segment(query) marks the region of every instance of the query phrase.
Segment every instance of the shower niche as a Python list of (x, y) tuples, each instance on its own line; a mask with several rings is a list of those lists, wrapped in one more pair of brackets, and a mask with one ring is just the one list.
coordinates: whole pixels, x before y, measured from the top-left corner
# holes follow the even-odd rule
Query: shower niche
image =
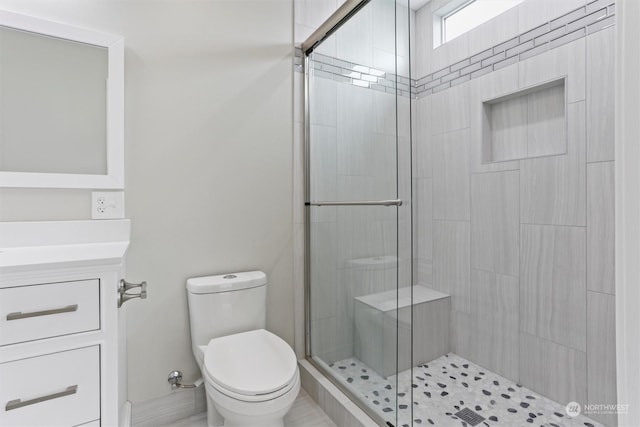
[(482, 102), (481, 108), (482, 120), (482, 163), (489, 163), (565, 154), (567, 149), (566, 77), (557, 79)]

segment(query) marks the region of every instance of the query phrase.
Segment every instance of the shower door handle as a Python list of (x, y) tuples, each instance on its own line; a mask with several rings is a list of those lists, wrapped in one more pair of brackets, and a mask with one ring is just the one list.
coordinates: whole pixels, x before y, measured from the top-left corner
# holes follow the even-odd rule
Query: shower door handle
[(391, 200), (364, 201), (312, 201), (304, 203), (307, 206), (402, 206), (402, 200), (398, 199)]

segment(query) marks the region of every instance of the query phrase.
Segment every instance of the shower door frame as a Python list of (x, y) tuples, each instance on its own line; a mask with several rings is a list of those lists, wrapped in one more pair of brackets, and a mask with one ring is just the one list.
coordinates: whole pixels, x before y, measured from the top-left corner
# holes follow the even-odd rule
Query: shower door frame
[[(387, 421), (365, 404), (357, 394), (343, 385), (331, 375), (326, 372), (325, 368), (313, 359), (311, 353), (311, 329), (310, 325), (311, 297), (311, 254), (310, 250), (311, 236), (311, 206), (395, 206), (397, 210), (402, 204), (402, 200), (398, 199), (384, 200), (367, 200), (343, 202), (337, 201), (316, 202), (311, 200), (310, 151), (310, 137), (311, 133), (310, 114), (310, 56), (316, 46), (337, 30), (362, 8), (373, 0), (347, 0), (301, 45), (302, 53), (304, 57), (304, 141), (303, 145), (304, 209), (304, 285), (305, 359), (321, 372), (324, 376), (379, 425), (389, 425)], [(396, 179), (398, 179), (398, 164), (396, 159)], [(396, 128), (396, 146), (398, 143), (397, 126)], [(396, 220), (399, 221), (399, 211), (397, 211)], [(401, 268), (399, 262), (395, 269)], [(395, 413), (397, 418), (397, 399)], [(396, 359), (399, 351), (396, 347)], [(399, 285), (396, 281), (396, 291)], [(399, 251), (398, 245), (395, 251)]]

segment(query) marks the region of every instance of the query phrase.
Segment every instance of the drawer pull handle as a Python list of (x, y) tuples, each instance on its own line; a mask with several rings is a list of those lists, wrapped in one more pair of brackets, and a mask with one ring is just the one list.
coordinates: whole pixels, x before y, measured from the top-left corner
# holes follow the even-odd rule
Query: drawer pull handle
[(64, 391), (24, 401), (20, 399), (13, 400), (8, 402), (5, 407), (5, 411), (8, 411), (31, 405), (66, 396), (78, 393), (77, 392), (78, 386), (76, 385), (67, 387)]
[(73, 312), (77, 311), (79, 305), (75, 304), (61, 308), (32, 312), (23, 313), (21, 312), (15, 312), (7, 314), (6, 319), (8, 321), (34, 317), (51, 315), (64, 313)]

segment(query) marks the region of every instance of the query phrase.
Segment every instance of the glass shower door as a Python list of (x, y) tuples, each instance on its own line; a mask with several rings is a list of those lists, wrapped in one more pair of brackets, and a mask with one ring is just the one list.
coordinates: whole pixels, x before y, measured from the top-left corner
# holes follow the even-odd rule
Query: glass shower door
[(398, 373), (411, 368), (411, 329), (410, 156), (410, 96), (408, 62), (408, 10), (392, 0), (375, 0), (368, 3), (312, 51), (307, 58), (307, 227), (308, 355), (314, 363), (380, 421), (398, 425), (399, 407), (398, 394), (410, 387), (400, 384)]

